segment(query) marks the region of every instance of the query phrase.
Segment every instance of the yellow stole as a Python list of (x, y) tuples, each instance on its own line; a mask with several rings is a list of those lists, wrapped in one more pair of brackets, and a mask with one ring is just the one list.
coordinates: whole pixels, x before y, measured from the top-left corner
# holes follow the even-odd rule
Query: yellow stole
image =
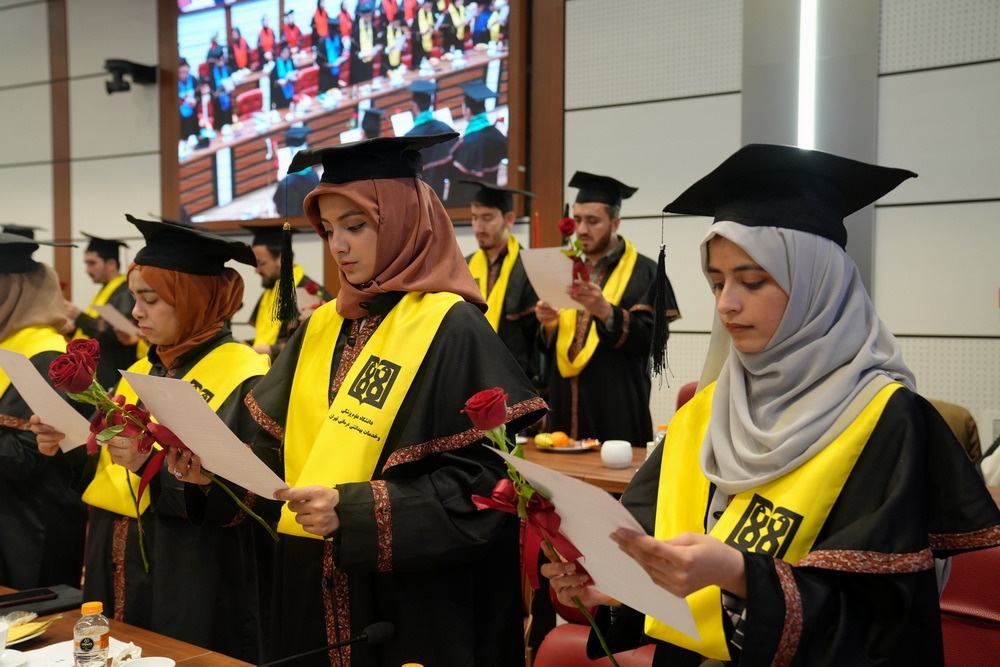
[[(265, 374), (270, 364), (268, 356), (255, 353), (249, 346), (238, 343), (226, 343), (215, 348), (193, 366), (183, 378), (196, 387), (214, 411), (218, 410), (237, 387), (248, 378)], [(87, 487), (82, 497), (87, 504), (133, 518), (137, 517), (133, 494), (138, 488), (139, 476), (112, 462), (106, 447), (101, 447), (97, 468), (94, 478)], [(127, 404), (136, 404), (137, 395), (123, 378), (117, 387), (116, 394), (124, 396)], [(141, 374), (148, 374), (153, 365), (147, 358), (138, 361), (127, 370)], [(146, 493), (141, 500), (140, 513), (144, 513), (150, 504), (150, 494)]]
[[(50, 325), (34, 325), (25, 327), (10, 335), (0, 342), (0, 348), (20, 353), (30, 359), (40, 353), (52, 351), (66, 353), (66, 341), (62, 334)], [(0, 368), (0, 397), (4, 394), (11, 384), (10, 377)]]
[[(99, 314), (94, 307), (100, 305), (106, 304), (113, 293), (126, 279), (126, 275), (118, 275), (102, 287), (97, 294), (84, 314), (94, 318), (98, 318)], [(74, 334), (73, 339), (89, 338), (78, 328)]]
[(494, 12), (489, 19), (488, 23), (491, 41), (495, 42), (499, 41), (500, 31), (499, 12)]
[[(282, 326), (279, 320), (274, 319), (275, 309), (275, 304), (280, 287), (280, 279), (275, 285), (264, 290), (258, 305), (254, 323), (255, 329), (255, 337), (253, 345), (275, 345), (278, 340)], [(304, 279), (304, 269), (298, 265), (293, 265), (293, 278), (296, 286)]]
[[(332, 385), (331, 364), (337, 339), (344, 320), (336, 311), (336, 300), (319, 307), (310, 318), (292, 383), (285, 429), (284, 452), (285, 481), (294, 487), (320, 485), (330, 487), (343, 483), (367, 481), (371, 479), (396, 415), (446, 314), (462, 298), (454, 294), (443, 293), (407, 293), (388, 314), (365, 345), (348, 372), (332, 403), (328, 403), (328, 390)], [(284, 534), (323, 539), (304, 531), (286, 505), (282, 509), (278, 530)]]
[[(387, 48), (390, 68), (396, 69), (401, 63), (402, 49), (404, 45), (402, 41), (404, 37), (403, 29), (395, 30), (390, 26), (386, 32)], [(398, 41), (399, 43), (399, 48), (395, 48)]]
[(361, 22), (359, 26), (359, 52), (367, 55), (361, 58), (363, 62), (367, 63), (372, 61), (374, 56), (372, 53), (374, 46), (373, 24), (369, 23)]
[[(901, 385), (894, 382), (881, 389), (851, 424), (824, 449), (803, 465), (782, 477), (736, 495), (709, 534), (730, 545), (749, 553), (764, 553), (793, 565), (808, 554), (891, 396)], [(705, 512), (709, 502), (710, 481), (701, 474), (699, 460), (701, 445), (708, 427), (715, 383), (694, 396), (672, 420), (664, 446), (660, 475), (654, 536), (659, 540), (667, 540), (682, 532), (703, 533)], [(720, 587), (712, 585), (686, 596), (702, 640), (695, 640), (648, 616), (645, 627), (646, 634), (696, 652), (703, 656), (725, 661), (730, 659), (723, 628)]]
[(434, 18), (432, 13), (422, 10), (418, 10), (418, 31), (420, 34), (422, 49), (428, 57), (433, 47), (433, 31), (429, 30), (434, 26)]
[[(587, 337), (583, 347), (573, 360), (569, 359), (568, 353), (575, 336), (580, 311), (573, 309), (561, 309), (559, 315), (556, 348), (557, 363), (561, 377), (568, 378), (578, 376), (586, 366), (596, 349), (599, 341), (594, 321), (590, 323)], [(622, 257), (604, 285), (602, 293), (606, 300), (613, 305), (619, 305), (637, 261), (638, 253), (629, 240), (623, 239), (625, 247)]]
[(479, 250), (470, 258), (469, 265), (470, 270), (480, 290), (486, 299), (488, 308), (486, 316), (494, 331), (498, 331), (502, 315), (504, 301), (511, 273), (517, 260), (520, 247), (517, 239), (510, 233), (507, 239), (507, 254), (501, 265), (499, 276), (491, 291), (487, 294), (489, 270), (489, 261), (485, 250)]
[(456, 35), (459, 40), (464, 40), (465, 34), (465, 26), (464, 24), (466, 16), (465, 7), (452, 4), (448, 8), (448, 10), (452, 20), (453, 26), (456, 26)]

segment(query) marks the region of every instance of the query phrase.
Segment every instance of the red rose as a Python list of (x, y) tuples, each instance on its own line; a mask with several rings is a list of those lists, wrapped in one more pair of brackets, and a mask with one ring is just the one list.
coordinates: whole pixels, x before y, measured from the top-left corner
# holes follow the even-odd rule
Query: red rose
[(100, 358), (100, 343), (95, 339), (84, 338), (71, 340), (67, 346), (67, 353), (71, 354), (75, 356), (91, 360), (95, 368), (97, 363)]
[(305, 285), (304, 289), (311, 295), (315, 295), (319, 293), (319, 285), (315, 282), (310, 282)]
[(155, 440), (165, 447), (174, 447), (184, 451), (189, 449), (170, 429), (163, 425), (154, 422), (150, 422), (147, 427)]
[(558, 222), (558, 229), (562, 237), (571, 237), (576, 231), (576, 222), (573, 218), (565, 217)]
[(58, 356), (50, 364), (48, 374), (53, 383), (55, 388), (73, 394), (78, 394), (87, 390), (94, 381), (94, 372), (97, 365), (92, 365), (91, 361), (84, 357), (66, 353)]
[(578, 258), (573, 258), (572, 273), (572, 278), (574, 281), (578, 279), (586, 282), (590, 281), (589, 272), (583, 260), (577, 257)]
[(501, 426), (506, 422), (507, 407), (506, 403), (508, 396), (500, 387), (481, 391), (468, 399), (462, 412), (468, 415), (476, 428), (485, 431)]

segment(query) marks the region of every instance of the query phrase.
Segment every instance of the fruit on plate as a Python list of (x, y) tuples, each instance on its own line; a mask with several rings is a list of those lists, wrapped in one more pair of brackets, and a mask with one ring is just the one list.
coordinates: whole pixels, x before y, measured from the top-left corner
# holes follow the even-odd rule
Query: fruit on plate
[(558, 448), (567, 447), (572, 444), (569, 437), (565, 432), (559, 431), (551, 432), (551, 438), (552, 446)]
[(534, 441), (537, 447), (552, 447), (553, 444), (551, 434), (543, 432), (535, 435)]

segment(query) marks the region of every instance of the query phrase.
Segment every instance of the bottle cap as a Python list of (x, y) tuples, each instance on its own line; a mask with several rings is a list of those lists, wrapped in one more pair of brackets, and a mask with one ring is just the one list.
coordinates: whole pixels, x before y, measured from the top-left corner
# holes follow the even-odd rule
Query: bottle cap
[(103, 603), (99, 601), (94, 601), (92, 602), (87, 602), (82, 604), (81, 610), (82, 614), (98, 614), (103, 612)]
[(660, 430), (667, 430), (668, 428), (668, 424), (658, 424), (657, 429)]

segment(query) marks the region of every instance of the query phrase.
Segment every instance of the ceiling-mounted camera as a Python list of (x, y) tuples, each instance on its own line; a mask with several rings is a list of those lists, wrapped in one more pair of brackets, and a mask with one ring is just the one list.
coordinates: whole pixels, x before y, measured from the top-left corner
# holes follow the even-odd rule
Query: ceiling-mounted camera
[(157, 67), (143, 65), (126, 60), (118, 59), (109, 59), (104, 62), (104, 67), (112, 76), (112, 80), (106, 82), (106, 90), (109, 95), (116, 92), (124, 92), (130, 90), (130, 84), (124, 78), (127, 74), (134, 83), (145, 85), (155, 84), (157, 77)]

